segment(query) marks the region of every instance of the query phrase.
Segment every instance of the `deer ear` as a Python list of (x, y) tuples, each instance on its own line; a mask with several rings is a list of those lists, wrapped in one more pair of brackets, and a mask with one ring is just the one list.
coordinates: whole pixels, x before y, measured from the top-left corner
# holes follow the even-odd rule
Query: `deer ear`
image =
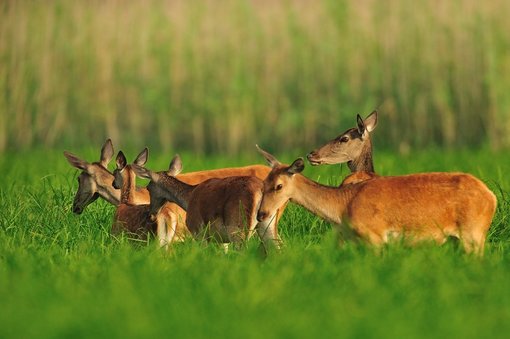
[(143, 151), (138, 155), (134, 162), (136, 164), (143, 167), (146, 163), (148, 159), (148, 149), (146, 146)]
[(127, 161), (125, 156), (122, 151), (119, 151), (117, 155), (116, 160), (117, 169), (121, 170), (127, 165)]
[(377, 124), (377, 117), (378, 113), (375, 109), (371, 114), (364, 119), (364, 124), (366, 128), (366, 129), (369, 133), (373, 131), (376, 128)]
[(262, 149), (256, 144), (256, 147), (259, 152), (260, 153), (262, 154), (270, 166), (273, 168), (281, 164), (274, 156), (267, 152)]
[(359, 131), (360, 135), (363, 135), (366, 129), (365, 125), (363, 121), (363, 120), (359, 114), (357, 116), (357, 123), (358, 133)]
[(177, 153), (171, 161), (169, 166), (168, 175), (172, 176), (176, 176), (177, 175), (181, 172), (183, 167), (181, 158), (180, 157)]
[(111, 139), (107, 139), (102, 147), (101, 151), (100, 160), (101, 165), (106, 168), (108, 164), (111, 160), (114, 154), (114, 150), (113, 145)]
[(297, 173), (301, 173), (304, 170), (305, 166), (303, 158), (298, 158), (287, 168), (286, 172), (292, 175)]
[(146, 179), (152, 180), (156, 182), (159, 180), (160, 176), (159, 174), (136, 164), (133, 164), (132, 167), (133, 170), (136, 175), (141, 178)]
[(69, 152), (65, 151), (64, 150), (64, 155), (70, 164), (74, 167), (86, 171), (89, 164), (88, 162), (79, 158), (75, 155)]

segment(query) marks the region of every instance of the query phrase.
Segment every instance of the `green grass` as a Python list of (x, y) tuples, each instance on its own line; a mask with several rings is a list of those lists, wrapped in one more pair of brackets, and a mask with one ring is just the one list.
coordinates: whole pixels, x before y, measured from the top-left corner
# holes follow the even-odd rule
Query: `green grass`
[[(397, 244), (388, 246), (379, 255), (367, 246), (350, 244), (340, 249), (335, 246), (335, 237), (330, 224), (323, 222), (297, 206), (289, 206), (280, 224), (280, 231), (286, 244), (283, 250), (264, 259), (259, 252), (257, 238), (250, 241), (245, 250), (224, 255), (217, 245), (204, 246), (192, 241), (175, 245), (170, 253), (164, 253), (153, 244), (134, 246), (124, 239), (113, 239), (109, 234), (114, 208), (102, 201), (94, 203), (80, 216), (73, 215), (70, 209), (76, 186), (76, 171), (72, 170), (60, 152), (42, 150), (2, 156), (0, 166), (4, 181), (0, 191), (0, 338), (36, 337), (152, 337), (221, 338), (312, 337), (389, 337), (461, 337), (466, 338), (505, 337), (510, 329), (510, 249), (508, 179), (502, 175), (510, 169), (510, 162), (504, 155), (481, 151), (444, 153), (433, 151), (419, 153), (404, 159), (386, 154), (375, 154), (376, 166), (382, 174), (414, 172), (425, 170), (464, 170), (483, 178), (498, 195), (499, 205), (483, 258), (475, 258), (463, 253), (458, 244), (452, 241), (441, 247), (426, 245), (411, 249)], [(186, 170), (262, 162), (255, 152), (246, 159), (212, 158), (199, 160), (190, 154), (182, 154)], [(326, 183), (338, 183), (340, 170), (337, 166), (314, 168), (307, 166), (305, 174)], [(150, 159), (148, 167), (156, 169), (165, 167), (172, 155), (158, 154)], [(91, 160), (97, 156), (97, 150), (89, 149), (77, 153)], [(138, 153), (127, 150), (128, 159)], [(503, 160), (494, 166), (494, 158)], [(281, 157), (287, 162), (294, 157)]]

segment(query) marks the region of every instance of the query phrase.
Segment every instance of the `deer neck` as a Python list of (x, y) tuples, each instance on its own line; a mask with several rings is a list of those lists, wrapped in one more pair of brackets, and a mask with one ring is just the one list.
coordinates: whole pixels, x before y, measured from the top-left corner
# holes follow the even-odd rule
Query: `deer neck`
[(316, 215), (330, 222), (338, 224), (342, 223), (342, 218), (349, 203), (359, 189), (359, 185), (349, 185), (349, 187), (331, 187), (322, 185), (311, 180), (297, 173), (294, 178), (295, 182), (295, 188), (290, 200), (300, 205)]
[(194, 189), (197, 185), (190, 185), (179, 180), (171, 176), (166, 175), (162, 178), (161, 185), (167, 193), (167, 199), (170, 201), (175, 203), (181, 207), (182, 209), (187, 210), (189, 201), (192, 193)]
[(347, 163), (349, 168), (351, 172), (357, 172), (362, 171), (367, 172), (374, 173), (374, 169), (372, 155), (372, 148), (371, 141), (367, 140), (362, 149), (358, 157), (352, 160)]
[(136, 188), (136, 174), (132, 171), (130, 167), (125, 167), (123, 175), (123, 182), (121, 190), (120, 199), (120, 203), (125, 204), (133, 204), (134, 200), (134, 196)]
[(97, 192), (99, 193), (100, 197), (104, 199), (110, 203), (117, 206), (120, 203), (121, 199), (121, 190), (119, 189), (115, 189), (113, 186), (113, 182), (114, 178), (111, 174), (107, 182), (102, 184), (102, 185), (98, 183), (97, 186)]

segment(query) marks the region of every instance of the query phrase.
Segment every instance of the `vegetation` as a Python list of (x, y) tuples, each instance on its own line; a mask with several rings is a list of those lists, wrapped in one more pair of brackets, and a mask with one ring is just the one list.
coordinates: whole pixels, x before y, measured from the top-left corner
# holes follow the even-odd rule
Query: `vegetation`
[[(131, 244), (125, 239), (114, 239), (109, 234), (114, 208), (103, 201), (94, 202), (80, 217), (70, 212), (78, 173), (68, 165), (61, 152), (45, 150), (11, 154), (1, 158), (0, 169), (5, 178), (0, 189), (0, 298), (2, 305), (0, 316), (0, 338), (36, 337), (147, 337), (162, 336), (203, 338), (315, 337), (466, 337), (504, 337), (510, 329), (509, 255), (510, 235), (508, 224), (510, 180), (504, 175), (510, 166), (510, 159), (502, 154), (485, 151), (459, 152), (421, 152), (409, 157), (375, 153), (376, 169), (383, 174), (417, 172), (425, 170), (461, 170), (471, 172), (486, 181), (499, 197), (498, 210), (490, 232), (485, 257), (478, 259), (465, 254), (454, 241), (440, 247), (426, 244), (412, 249), (394, 243), (377, 255), (370, 247), (353, 244), (337, 249), (331, 225), (320, 220), (297, 206), (289, 206), (279, 227), (286, 246), (281, 253), (271, 253), (266, 259), (260, 255), (257, 238), (250, 241), (245, 250), (223, 254), (221, 247), (213, 245), (204, 246), (192, 241), (175, 245), (169, 253), (162, 252), (153, 244)], [(243, 160), (219, 157), (198, 159), (194, 154), (182, 154), (186, 171), (263, 162), (253, 146), (252, 155)], [(325, 183), (337, 184), (348, 170), (337, 166), (307, 167), (304, 173)], [(166, 167), (172, 155), (153, 150), (147, 167), (157, 169)], [(90, 148), (75, 152), (92, 161), (98, 156), (98, 149)], [(284, 154), (281, 160), (292, 161), (298, 154)], [(135, 155), (139, 149), (127, 149), (126, 156)]]
[[(382, 125), (376, 136), (378, 147), (391, 145), (405, 152), (410, 146), (437, 145), (450, 146), (489, 145), (495, 148), (510, 145), (508, 120), (510, 81), (510, 24), (507, 18), (510, 2), (505, 0), (483, 1), (467, 0), (414, 2), (401, 0), (387, 2), (338, 0), (304, 1), (129, 1), (49, 1), (3, 1), (0, 10), (0, 151), (43, 145), (87, 146), (90, 139), (97, 143), (108, 137), (132, 147), (147, 143), (168, 150), (185, 149), (200, 153), (238, 154), (256, 142), (284, 150), (309, 147), (338, 132), (355, 113), (367, 114), (375, 108), (380, 110)], [(291, 137), (297, 130), (299, 138)]]

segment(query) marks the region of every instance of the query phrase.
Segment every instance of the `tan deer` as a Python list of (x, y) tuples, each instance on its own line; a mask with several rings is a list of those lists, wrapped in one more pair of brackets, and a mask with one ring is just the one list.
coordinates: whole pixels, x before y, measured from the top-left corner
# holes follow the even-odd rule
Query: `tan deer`
[[(126, 233), (135, 239), (146, 240), (149, 233), (157, 236), (160, 246), (168, 247), (168, 244), (176, 240), (182, 240), (187, 231), (185, 228), (177, 229), (178, 224), (171, 222), (173, 213), (178, 213), (173, 208), (174, 204), (164, 204), (153, 216), (150, 212), (150, 205), (146, 204), (140, 205), (135, 203), (135, 198), (134, 193), (136, 188), (135, 184), (136, 180), (136, 176), (132, 169), (132, 165), (127, 164), (126, 156), (120, 150), (115, 160), (117, 167), (113, 173), (114, 176), (113, 187), (121, 190), (121, 199), (114, 216), (114, 221), (112, 227), (112, 234), (116, 235), (122, 233)], [(148, 150), (146, 147), (137, 157), (134, 162), (137, 166), (144, 166), (148, 158)]]
[(340, 164), (346, 162), (352, 174), (346, 177), (341, 185), (354, 183), (370, 179), (376, 176), (374, 169), (372, 154), (372, 144), (370, 134), (377, 125), (377, 111), (374, 111), (363, 120), (360, 115), (357, 115), (357, 127), (349, 129), (324, 145), (306, 155), (311, 165), (330, 164)]
[(150, 193), (151, 205), (151, 213), (156, 213), (166, 201), (174, 202), (187, 211), (186, 220), (186, 226), (195, 238), (199, 239), (216, 240), (223, 244), (233, 243), (238, 246), (256, 231), (265, 245), (270, 245), (279, 248), (280, 242), (276, 226), (279, 210), (275, 208), (274, 212), (268, 220), (259, 223), (256, 218), (258, 209), (262, 196), (263, 181), (255, 176), (235, 176), (223, 178), (212, 178), (198, 184), (192, 185), (180, 180), (175, 176), (182, 170), (182, 163), (180, 158), (177, 154), (170, 164), (169, 171), (154, 172), (140, 166), (133, 165), (133, 170), (138, 176), (151, 180), (147, 187)]
[(373, 179), (338, 187), (328, 187), (315, 182), (300, 174), (304, 168), (304, 161), (300, 158), (294, 161), (290, 166), (281, 164), (277, 159), (267, 152), (260, 150), (273, 169), (264, 182), (264, 194), (257, 218), (261, 222), (265, 220), (277, 209), (289, 200), (300, 205), (322, 218), (338, 225), (342, 234), (342, 228), (350, 230), (351, 235), (377, 246), (396, 238), (402, 238), (412, 243), (424, 240), (432, 240), (439, 244), (444, 243), (449, 236), (459, 238), (466, 252), (473, 252), (482, 256), (487, 232), (491, 224), (496, 208), (497, 201), (495, 196), (484, 183), (470, 174), (460, 173), (426, 173), (387, 177), (377, 177)]
[[(90, 163), (65, 150), (64, 155), (72, 166), (82, 170), (78, 178), (79, 185), (73, 203), (73, 212), (76, 214), (81, 214), (89, 204), (93, 202), (99, 197), (103, 198), (110, 203), (119, 206), (121, 195), (120, 189), (115, 189), (112, 185), (114, 179), (113, 174), (106, 168), (113, 157), (114, 151), (113, 145), (110, 139), (107, 139), (101, 150), (99, 162)], [(132, 192), (133, 198), (133, 203), (138, 204), (148, 204), (150, 200), (148, 191), (144, 188), (137, 188)]]
[[(73, 203), (73, 212), (77, 214), (81, 214), (89, 204), (95, 201), (99, 196), (117, 207), (120, 203), (121, 197), (121, 190), (113, 187), (114, 176), (107, 168), (108, 164), (112, 158), (114, 153), (113, 144), (109, 138), (102, 147), (99, 162), (90, 163), (65, 150), (64, 154), (66, 158), (72, 166), (82, 170), (78, 178), (79, 185)], [(211, 178), (222, 178), (232, 176), (255, 176), (263, 180), (271, 170), (269, 167), (260, 165), (251, 165), (251, 166), (217, 169), (180, 174), (178, 178), (186, 183), (195, 185)], [(179, 230), (185, 227), (185, 211), (173, 203), (172, 209), (173, 211), (170, 215), (169, 228)], [(137, 187), (132, 193), (134, 199), (132, 204), (149, 204), (150, 200), (149, 193), (145, 187), (141, 188)], [(276, 217), (277, 220), (281, 217), (281, 212)]]

